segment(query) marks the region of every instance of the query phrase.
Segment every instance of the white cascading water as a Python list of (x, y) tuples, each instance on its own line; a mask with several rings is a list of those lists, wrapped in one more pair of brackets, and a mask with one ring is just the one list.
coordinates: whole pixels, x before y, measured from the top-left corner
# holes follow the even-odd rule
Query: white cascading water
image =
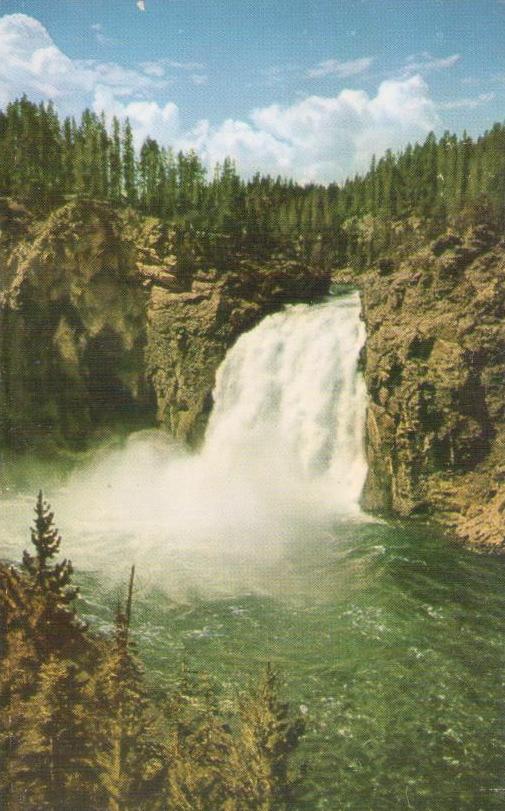
[(316, 306), (304, 305), (293, 306), (265, 319), (257, 328), (239, 338), (218, 371), (214, 396), (215, 405), (207, 431), (203, 456), (212, 461), (224, 458), (231, 471), (249, 460), (273, 489), (291, 487), (318, 503), (323, 510), (348, 515), (356, 512), (366, 472), (363, 441), (366, 394), (363, 380), (357, 372), (358, 357), (364, 342), (364, 327), (361, 321), (359, 295), (354, 293)]
[[(366, 402), (365, 385), (356, 368), (365, 337), (357, 292), (314, 305), (295, 305), (264, 319), (256, 328), (240, 337), (218, 370), (212, 413), (201, 452), (190, 455), (158, 431), (147, 431), (131, 436), (124, 447), (102, 450), (88, 466), (74, 473), (64, 488), (49, 494), (64, 540), (64, 551), (78, 567), (124, 576), (125, 570), (134, 561), (152, 583), (174, 591), (221, 592), (258, 586), (256, 575), (284, 556), (288, 546), (328, 531), (338, 519), (360, 518), (358, 502), (366, 473), (363, 436)], [(17, 528), (26, 527), (31, 512), (26, 504), (15, 502)], [(26, 544), (26, 534), (11, 533), (12, 544)]]

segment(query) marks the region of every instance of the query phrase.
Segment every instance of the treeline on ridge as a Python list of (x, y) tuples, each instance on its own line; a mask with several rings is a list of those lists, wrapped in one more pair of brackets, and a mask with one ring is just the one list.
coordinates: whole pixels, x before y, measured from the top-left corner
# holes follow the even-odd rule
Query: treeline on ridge
[(91, 632), (74, 608), (78, 590), (72, 583), (72, 565), (66, 560), (55, 562), (61, 542), (50, 508), (39, 493), (32, 532), (33, 552), (24, 551), (22, 568), (0, 563), (0, 807), (6, 811), (249, 811), (282, 811), (292, 806), (302, 787), (302, 770), (291, 766), (291, 757), (305, 728), (302, 718), (290, 715), (288, 705), (279, 698), (277, 676), (269, 665), (256, 688), (241, 693), (230, 708), (224, 710), (207, 676), (182, 669), (165, 695), (150, 691), (131, 634), (133, 571), (126, 604), (117, 606), (113, 633), (108, 637)]
[(61, 122), (52, 104), (34, 104), (24, 97), (0, 110), (0, 193), (22, 201), (36, 212), (46, 212), (75, 195), (107, 200), (114, 205), (129, 206), (172, 223), (183, 231), (202, 234), (211, 254), (213, 240), (225, 240), (229, 251), (261, 256), (276, 252), (338, 267), (349, 265), (359, 269), (414, 237), (421, 230), (432, 236), (442, 232), (450, 221), (462, 213), (502, 228), (505, 216), (505, 126), (499, 123), (475, 141), (465, 133), (459, 138), (447, 132), (439, 139), (431, 132), (422, 144), (409, 145), (396, 155), (389, 150), (380, 159), (373, 158), (369, 170), (342, 183), (300, 185), (291, 180), (257, 175), (248, 180), (241, 179), (231, 159), (227, 159), (209, 175), (195, 151), (175, 153), (148, 137), (136, 155), (130, 123), (114, 119), (109, 130), (105, 118), (85, 109), (79, 122), (70, 117)]

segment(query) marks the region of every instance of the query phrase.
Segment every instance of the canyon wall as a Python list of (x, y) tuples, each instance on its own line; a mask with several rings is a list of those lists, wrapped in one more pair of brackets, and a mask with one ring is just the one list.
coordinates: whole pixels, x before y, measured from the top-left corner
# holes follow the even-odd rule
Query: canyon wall
[(488, 548), (502, 548), (505, 540), (505, 244), (484, 226), (468, 228), (461, 236), (450, 232), (402, 262), (384, 261), (362, 278), (363, 313), (368, 335), (364, 364), (369, 400), (367, 427), (368, 478), (362, 500), (366, 509), (403, 515), (434, 515), (464, 541)]
[[(286, 303), (314, 300), (328, 292), (329, 274), (277, 256), (261, 263), (240, 255), (224, 268), (210, 266), (195, 252), (178, 256), (173, 232), (159, 221), (93, 201), (71, 202), (40, 223), (21, 206), (6, 199), (0, 201), (0, 442), (4, 451), (51, 454), (80, 451), (116, 432), (158, 425), (180, 440), (196, 446), (202, 438), (210, 408), (216, 370), (237, 336)], [(403, 260), (383, 260), (377, 267), (358, 277), (368, 338), (362, 361), (369, 397), (366, 432), (369, 470), (362, 501), (368, 511), (404, 516), (430, 516), (438, 519), (464, 541), (488, 549), (504, 548), (505, 482), (505, 245), (486, 226), (473, 227), (449, 233)], [(357, 278), (349, 273), (338, 277), (351, 282)]]
[(33, 222), (29, 214), (14, 202), (3, 200), (0, 206), (0, 404), (0, 441), (4, 449), (50, 453), (67, 449), (79, 451), (117, 431), (161, 424), (179, 439), (195, 444), (201, 439), (211, 403), (215, 372), (236, 337), (288, 301), (308, 301), (327, 292), (329, 274), (311, 270), (298, 263), (272, 259), (260, 265), (242, 257), (230, 268), (209, 267), (195, 252), (177, 257), (174, 232), (154, 218), (144, 218), (130, 211), (115, 211), (107, 204), (94, 201), (71, 202), (51, 215), (46, 222)]

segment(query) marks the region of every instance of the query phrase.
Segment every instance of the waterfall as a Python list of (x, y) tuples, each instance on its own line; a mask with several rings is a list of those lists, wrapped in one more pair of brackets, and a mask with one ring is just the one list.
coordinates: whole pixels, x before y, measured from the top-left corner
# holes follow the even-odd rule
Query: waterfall
[(365, 384), (357, 371), (358, 358), (365, 339), (358, 293), (353, 293), (318, 305), (295, 305), (267, 318), (255, 329), (240, 337), (225, 359), (218, 372), (214, 396), (214, 407), (207, 430), (203, 455), (210, 459), (225, 457), (230, 470), (251, 460), (256, 467), (261, 463), (264, 477), (274, 486), (293, 479), (330, 509), (346, 513), (355, 512), (366, 473), (363, 436), (366, 402)]
[[(132, 435), (123, 447), (104, 448), (86, 465), (75, 471), (60, 492), (48, 493), (65, 540), (64, 551), (78, 567), (123, 575), (122, 568), (134, 562), (163, 586), (205, 589), (230, 588), (232, 583), (251, 585), (252, 574), (280, 559), (289, 545), (332, 530), (335, 521), (360, 518), (359, 498), (366, 473), (363, 444), (366, 398), (364, 383), (357, 370), (359, 354), (365, 338), (358, 294), (354, 293), (312, 305), (294, 305), (264, 319), (256, 328), (241, 336), (228, 353), (217, 374), (213, 408), (202, 449), (194, 455), (177, 446), (162, 431), (145, 431)], [(6, 525), (25, 529), (32, 507), (15, 499), (3, 506)], [(5, 532), (17, 553), (26, 543), (26, 530), (22, 536)]]

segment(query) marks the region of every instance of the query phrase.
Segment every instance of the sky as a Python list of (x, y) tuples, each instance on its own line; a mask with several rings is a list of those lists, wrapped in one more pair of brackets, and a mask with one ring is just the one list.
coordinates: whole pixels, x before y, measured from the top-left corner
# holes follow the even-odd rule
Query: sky
[(131, 120), (137, 145), (148, 135), (177, 150), (195, 148), (209, 167), (231, 155), (245, 177), (258, 171), (293, 177), (301, 182), (335, 182), (366, 168), (373, 153), (380, 155), (386, 148), (399, 149), (410, 141), (423, 140), (430, 130), (480, 133), (505, 116), (505, 0), (145, 0), (145, 12), (139, 9), (135, 0), (0, 0), (0, 107), (24, 93), (35, 101), (52, 99), (62, 115), (78, 115), (86, 107)]

